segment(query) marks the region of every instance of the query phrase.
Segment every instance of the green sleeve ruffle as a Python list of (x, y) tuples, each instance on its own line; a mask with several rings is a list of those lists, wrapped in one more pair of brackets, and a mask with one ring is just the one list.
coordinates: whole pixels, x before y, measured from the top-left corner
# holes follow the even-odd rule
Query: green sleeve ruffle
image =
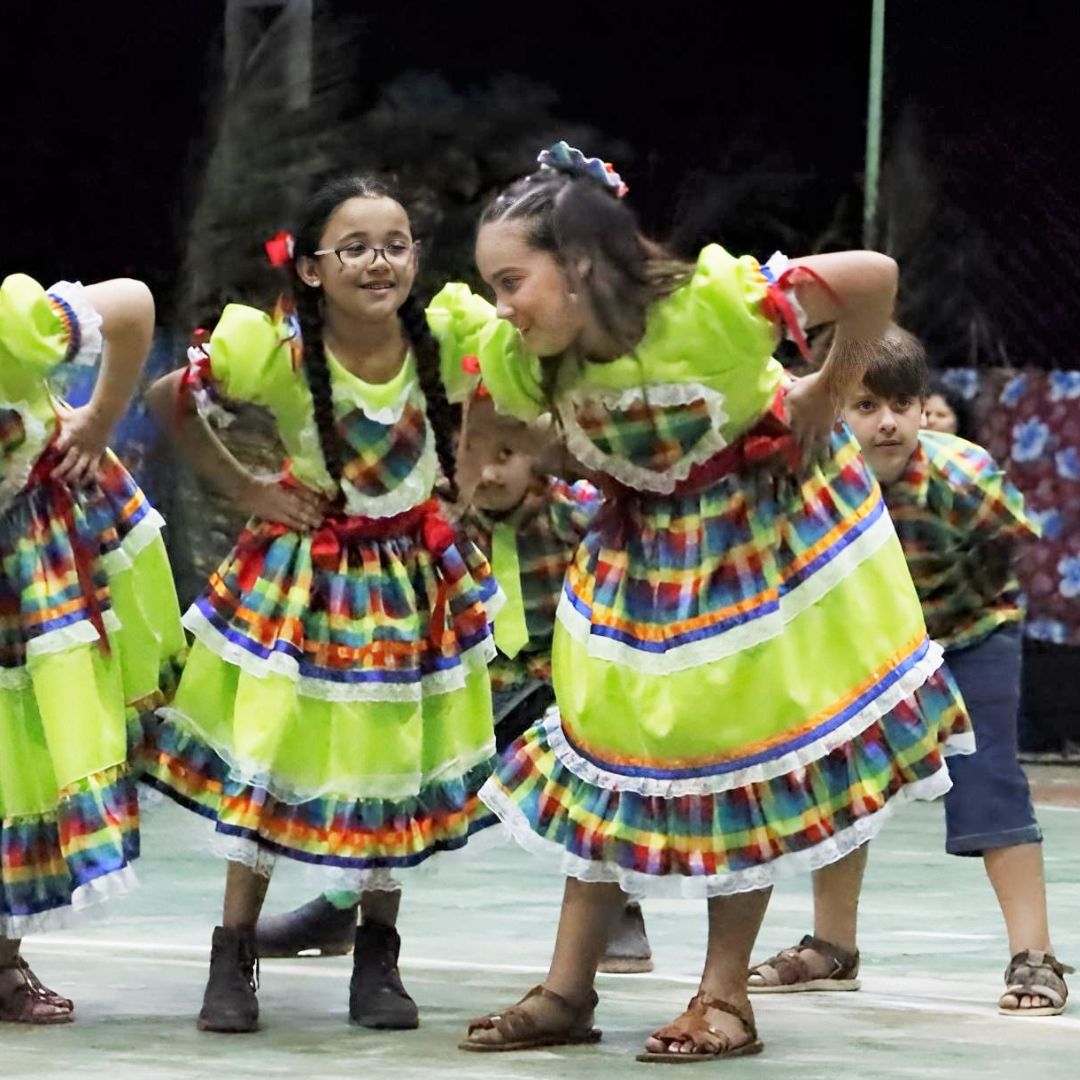
[(77, 312), (74, 306), (50, 295), (36, 280), (24, 274), (14, 274), (7, 277), (0, 286), (0, 348), (3, 352), (4, 378), (9, 381), (21, 371), (31, 378), (40, 379), (65, 360), (74, 359), (70, 354), (82, 335)]
[(290, 412), (302, 401), (305, 387), (302, 373), (294, 369), (288, 328), (261, 310), (243, 304), (230, 304), (224, 310), (209, 342), (210, 363), (213, 379), (224, 396), (234, 400), (258, 404), (277, 412)]
[[(440, 345), (443, 378), (450, 400), (459, 402), (468, 398), (482, 379), (498, 410), (531, 421), (548, 410), (541, 389), (541, 367), (539, 359), (528, 354), (521, 345), (517, 332), (510, 323), (497, 317), (493, 306), (462, 283), (449, 283), (435, 296), (427, 310), (428, 324)], [(470, 355), (477, 358), (481, 376), (463, 371), (462, 361)]]

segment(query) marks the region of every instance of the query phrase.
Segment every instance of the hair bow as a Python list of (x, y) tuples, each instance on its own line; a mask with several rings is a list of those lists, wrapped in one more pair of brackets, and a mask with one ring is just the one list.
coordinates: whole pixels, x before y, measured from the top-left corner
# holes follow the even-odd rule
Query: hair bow
[(563, 139), (539, 153), (537, 160), (540, 166), (572, 175), (586, 178), (598, 183), (611, 192), (618, 198), (624, 197), (629, 190), (611, 163), (606, 163), (598, 158), (588, 158), (579, 150), (571, 146)]
[(476, 398), (486, 398), (491, 396), (482, 381), (482, 374), (479, 359), (476, 355), (468, 354), (461, 359), (461, 370), (467, 375), (475, 378), (475, 386), (471, 395)]
[(284, 230), (278, 232), (263, 244), (270, 265), (274, 267), (286, 266), (293, 260), (295, 245), (294, 235)]

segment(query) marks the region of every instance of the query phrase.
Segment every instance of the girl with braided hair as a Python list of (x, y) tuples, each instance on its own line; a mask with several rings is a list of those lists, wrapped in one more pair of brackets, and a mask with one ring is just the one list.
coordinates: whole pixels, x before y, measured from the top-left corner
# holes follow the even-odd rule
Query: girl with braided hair
[[(418, 1010), (398, 977), (397, 887), (391, 873), (465, 844), (472, 833), (495, 820), (477, 796), (492, 768), (495, 744), (487, 663), (496, 653), (489, 626), (500, 594), (480, 551), (455, 537), (432, 496), (440, 469), (448, 486), (454, 481), (450, 411), (440, 373), (440, 347), (411, 291), (418, 265), (408, 214), (386, 187), (368, 178), (347, 176), (314, 194), (294, 240), (281, 233), (267, 247), (275, 262), (292, 268), (295, 308), (286, 302), (272, 315), (236, 303), (227, 306), (207, 344), (191, 350), (189, 368), (162, 378), (150, 391), (151, 403), (200, 474), (226, 491), (252, 515), (238, 542), (184, 618), (196, 640), (175, 700), (150, 727), (144, 764), (149, 782), (212, 821), (229, 861), (223, 923), (214, 930), (210, 975), (198, 1024), (202, 1030), (238, 1032), (257, 1028), (254, 929), (276, 855), (330, 869), (341, 892), (363, 892), (349, 1000), (350, 1020), (368, 1027), (415, 1028)], [(230, 455), (197, 413), (220, 414), (215, 395), (257, 403), (271, 412), (289, 457), (283, 478), (255, 478)]]
[[(970, 744), (970, 723), (926, 629), (905, 560), (877, 487), (847, 429), (835, 424), (837, 391), (860, 376), (862, 359), (889, 324), (897, 279), (893, 260), (867, 251), (761, 264), (710, 244), (692, 265), (681, 264), (641, 237), (617, 174), (561, 142), (540, 156), (541, 167), (500, 194), (483, 214), (476, 244), (476, 264), (495, 296), (494, 307), (452, 285), (432, 303), (460, 309), (458, 348), (475, 356), (496, 407), (527, 419), (554, 408), (571, 451), (605, 488), (605, 504), (569, 563), (551, 649), (556, 706), (507, 750), (480, 795), (527, 848), (555, 853), (568, 880), (549, 975), (516, 1004), (471, 1022), (462, 1049), (496, 1052), (596, 1040), (594, 978), (607, 926), (622, 904), (622, 890), (641, 895), (667, 891), (708, 900), (709, 932), (700, 989), (680, 1017), (648, 1038), (641, 1060), (699, 1062), (761, 1051), (745, 982), (750, 953), (776, 877), (832, 863), (870, 840), (895, 807), (912, 798), (933, 798), (950, 787), (942, 755), (945, 743)], [(784, 328), (805, 347), (804, 326), (835, 321), (835, 343), (821, 371), (789, 386), (772, 353)]]

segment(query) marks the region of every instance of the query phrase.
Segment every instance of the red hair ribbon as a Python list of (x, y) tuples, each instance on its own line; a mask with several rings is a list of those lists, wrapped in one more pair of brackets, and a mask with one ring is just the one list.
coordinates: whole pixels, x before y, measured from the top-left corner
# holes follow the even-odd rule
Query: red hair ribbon
[(272, 267), (281, 267), (289, 265), (293, 259), (295, 244), (294, 235), (287, 231), (281, 230), (263, 244), (269, 262)]
[(181, 376), (176, 397), (174, 426), (178, 426), (185, 412), (189, 401), (194, 400), (196, 392), (204, 388), (212, 378), (211, 361), (209, 353), (206, 347), (210, 340), (210, 331), (200, 327), (193, 330), (187, 354), (188, 363)]
[(785, 290), (792, 287), (812, 281), (822, 287), (837, 306), (842, 306), (841, 298), (829, 284), (813, 269), (798, 264), (787, 268), (773, 281), (768, 282), (768, 291), (762, 303), (762, 311), (772, 322), (782, 322), (804, 358), (808, 360), (812, 359), (808, 343), (793, 305)]
[[(461, 363), (462, 371), (468, 375), (475, 376), (479, 379), (482, 374), (479, 358), (475, 355), (469, 354), (462, 357)], [(477, 398), (486, 398), (491, 395), (481, 380), (475, 390), (473, 396)]]

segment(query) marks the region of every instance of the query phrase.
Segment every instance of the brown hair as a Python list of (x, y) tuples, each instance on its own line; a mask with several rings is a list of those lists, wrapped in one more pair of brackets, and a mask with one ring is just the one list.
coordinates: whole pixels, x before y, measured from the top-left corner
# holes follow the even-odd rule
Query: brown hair
[[(689, 281), (693, 268), (641, 234), (634, 214), (626, 204), (594, 179), (543, 167), (507, 187), (484, 210), (479, 224), (518, 220), (525, 226), (527, 241), (533, 248), (551, 253), (571, 277), (577, 291), (581, 292), (601, 330), (618, 347), (618, 356), (633, 349), (644, 334), (648, 305)], [(585, 263), (589, 269), (580, 276), (576, 267)]]
[(929, 393), (930, 378), (925, 349), (920, 340), (894, 323), (889, 326), (866, 365), (862, 380), (863, 384), (870, 392), (879, 397), (890, 398), (905, 396), (924, 399)]

